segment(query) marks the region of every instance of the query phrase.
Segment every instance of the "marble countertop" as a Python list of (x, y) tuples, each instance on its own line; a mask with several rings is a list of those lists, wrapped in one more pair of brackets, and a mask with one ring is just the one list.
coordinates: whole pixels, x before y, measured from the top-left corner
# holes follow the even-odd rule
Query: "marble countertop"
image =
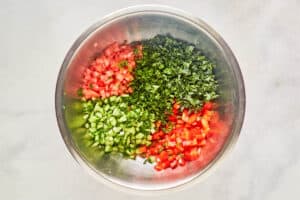
[[(67, 150), (60, 136), (56, 123), (54, 107), (54, 92), (57, 75), (61, 64), (68, 49), (80, 33), (103, 16), (116, 9), (140, 3), (162, 3), (183, 9), (203, 19), (222, 35), (234, 52), (239, 62), (245, 79), (247, 99), (247, 109), (245, 121), (239, 141), (231, 154), (215, 172), (205, 181), (180, 192), (169, 194), (154, 198), (161, 200), (168, 199), (262, 200), (300, 199), (300, 108), (299, 104), (300, 94), (300, 16), (300, 0), (294, 0), (213, 0), (209, 1), (185, 0), (151, 0), (114, 0), (106, 1), (94, 0), (76, 1), (72, 0), (50, 1), (30, 0), (26, 1), (2, 0), (0, 4), (0, 89), (1, 93), (0, 108), (0, 199), (18, 200), (53, 199), (59, 200), (104, 199), (140, 199), (140, 197), (118, 192), (99, 183), (87, 174), (73, 159)], [(141, 197), (148, 200), (152, 197)]]

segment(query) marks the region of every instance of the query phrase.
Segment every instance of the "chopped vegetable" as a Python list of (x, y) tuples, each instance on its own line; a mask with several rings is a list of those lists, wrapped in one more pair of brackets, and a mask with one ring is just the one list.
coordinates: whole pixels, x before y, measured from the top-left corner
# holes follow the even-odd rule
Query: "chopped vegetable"
[(134, 159), (138, 156), (145, 158), (145, 163), (155, 163), (155, 169), (159, 171), (169, 168), (174, 169), (180, 166), (184, 166), (188, 162), (204, 158), (203, 165), (211, 160), (213, 152), (217, 152), (222, 142), (220, 131), (226, 127), (215, 110), (216, 106), (212, 101), (218, 97), (218, 85), (214, 73), (214, 64), (210, 61), (193, 45), (166, 35), (158, 35), (153, 38), (138, 43), (126, 44), (112, 43), (84, 70), (81, 86), (76, 93), (81, 99), (66, 107), (66, 118), (70, 129), (74, 130), (75, 135), (84, 141), (79, 144), (92, 149), (97, 155), (120, 154), (124, 157)]
[(93, 135), (94, 145), (101, 149), (107, 153), (111, 152), (120, 153), (127, 157), (135, 158), (136, 154), (143, 153), (136, 150), (142, 145), (149, 145), (151, 137), (148, 137), (155, 126), (154, 121), (154, 115), (145, 110), (143, 110), (134, 105), (129, 105), (128, 102), (129, 95), (125, 95), (121, 96), (113, 96), (103, 100), (99, 99), (94, 101), (91, 100), (84, 102), (84, 113), (87, 119), (85, 126), (88, 129), (87, 134)]
[(133, 79), (132, 71), (136, 65), (135, 61), (135, 57), (134, 51), (131, 45), (125, 44), (120, 45), (116, 43), (113, 43), (103, 51), (105, 52), (95, 59), (90, 66), (86, 68), (83, 77), (82, 86), (77, 92), (78, 96), (82, 97), (82, 95), (85, 99), (100, 98), (105, 98), (116, 95), (120, 95), (128, 93), (132, 93), (133, 91), (129, 84)]
[(156, 161), (155, 168), (158, 171), (169, 168), (173, 169), (179, 166), (184, 166), (186, 162), (196, 160), (199, 158), (202, 151), (207, 146), (210, 148), (214, 148), (215, 144), (212, 140), (212, 138), (218, 138), (220, 134), (213, 131), (211, 133), (211, 126), (215, 127), (219, 122), (218, 112), (212, 110), (213, 108), (212, 104), (209, 102), (204, 105), (203, 109), (197, 112), (185, 109), (180, 112), (178, 103), (173, 104), (173, 113), (164, 128), (168, 129), (167, 126), (172, 126), (171, 130), (167, 131), (163, 131), (163, 127), (158, 129), (152, 136), (152, 144), (142, 151), (147, 160), (152, 163), (153, 159)]

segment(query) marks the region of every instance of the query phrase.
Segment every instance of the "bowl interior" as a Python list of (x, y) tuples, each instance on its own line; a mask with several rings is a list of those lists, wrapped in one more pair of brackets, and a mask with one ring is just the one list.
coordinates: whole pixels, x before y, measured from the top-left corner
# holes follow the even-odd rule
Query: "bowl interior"
[[(244, 105), (243, 87), (243, 83), (240, 76), (238, 66), (231, 52), (221, 38), (203, 23), (196, 20), (189, 19), (183, 16), (173, 13), (149, 10), (150, 11), (142, 11), (131, 12), (114, 17), (95, 25), (82, 35), (73, 46), (66, 58), (59, 77), (56, 97), (58, 121), (64, 139), (67, 145), (74, 157), (83, 161), (82, 163), (106, 179), (124, 186), (135, 189), (148, 190), (157, 190), (175, 187), (181, 185), (202, 174), (212, 165), (217, 161), (239, 133), (239, 130), (243, 120)], [(63, 107), (67, 107), (74, 104), (78, 100), (76, 92), (80, 85), (80, 78), (84, 69), (104, 47), (115, 41), (120, 42), (127, 40), (128, 42), (137, 41), (153, 37), (158, 34), (170, 34), (174, 37), (187, 41), (196, 45), (208, 57), (216, 64), (216, 73), (220, 88), (220, 98), (218, 99), (220, 106), (220, 111), (228, 126), (229, 134), (222, 148), (208, 166), (203, 166), (196, 161), (190, 163), (185, 167), (180, 167), (174, 170), (167, 170), (163, 172), (156, 172), (150, 164), (144, 165), (142, 160), (138, 159), (136, 161), (123, 159), (118, 156), (107, 156), (97, 151), (93, 151), (88, 148), (88, 140), (82, 137), (83, 130), (70, 126), (68, 123), (82, 117), (75, 112), (71, 112), (65, 113)]]

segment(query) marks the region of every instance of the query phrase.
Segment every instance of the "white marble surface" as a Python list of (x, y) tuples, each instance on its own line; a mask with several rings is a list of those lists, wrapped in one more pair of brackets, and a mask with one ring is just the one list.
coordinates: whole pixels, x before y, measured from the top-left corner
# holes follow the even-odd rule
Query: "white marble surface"
[(238, 58), (245, 79), (247, 95), (247, 110), (245, 122), (239, 142), (230, 156), (224, 161), (222, 166), (204, 182), (183, 191), (154, 198), (161, 200), (172, 199), (260, 200), (300, 199), (300, 108), (299, 104), (300, 94), (300, 0), (214, 0), (210, 1), (188, 0), (156, 0), (151, 1), (133, 0), (111, 0), (107, 1), (95, 0), (76, 1), (72, 0), (49, 1), (35, 0), (22, 1), (12, 0), (0, 0), (0, 89), (1, 93), (0, 108), (0, 200), (17, 200), (54, 199), (58, 200), (105, 199), (141, 199), (141, 197), (119, 193), (99, 183), (83, 171), (75, 162), (67, 151), (61, 138), (55, 121), (54, 102), (54, 91), (57, 73), (67, 50), (78, 35), (94, 22), (115, 9), (139, 3), (162, 3), (181, 8), (202, 18), (219, 32), (229, 44)]

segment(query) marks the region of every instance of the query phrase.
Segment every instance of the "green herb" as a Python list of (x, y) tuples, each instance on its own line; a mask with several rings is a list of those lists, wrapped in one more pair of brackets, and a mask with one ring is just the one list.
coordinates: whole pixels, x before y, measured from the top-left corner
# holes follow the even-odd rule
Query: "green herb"
[(132, 94), (131, 103), (135, 105), (138, 105), (149, 112), (154, 114), (156, 119), (164, 121), (166, 115), (163, 113), (170, 112), (174, 98), (184, 107), (194, 109), (200, 109), (204, 101), (210, 101), (218, 97), (217, 92), (216, 92), (218, 85), (213, 72), (214, 66), (195, 46), (183, 41), (175, 39), (170, 36), (159, 35), (149, 40), (142, 41), (143, 49), (143, 57), (139, 60), (137, 60), (137, 67), (135, 73), (135, 78), (132, 83), (132, 86), (135, 92)]

